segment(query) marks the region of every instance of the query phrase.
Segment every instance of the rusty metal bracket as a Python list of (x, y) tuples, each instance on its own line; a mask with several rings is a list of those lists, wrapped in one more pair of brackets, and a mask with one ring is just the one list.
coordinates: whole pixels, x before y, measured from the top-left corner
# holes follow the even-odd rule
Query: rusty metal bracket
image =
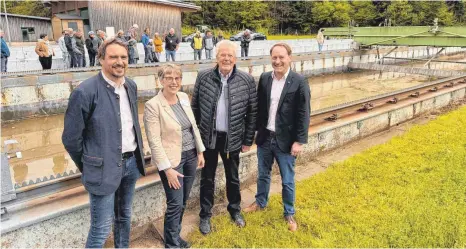
[(434, 92), (438, 91), (438, 88), (436, 87), (429, 89), (430, 92)]
[(363, 104), (361, 108), (357, 110), (360, 111), (368, 111), (373, 109), (374, 107), (373, 103), (369, 102), (364, 104)]
[(335, 113), (330, 116), (324, 119), (327, 121), (335, 122), (339, 117), (337, 113), (336, 115)]
[(388, 101), (387, 102), (387, 103), (396, 104), (398, 102), (398, 98), (396, 97), (394, 97), (394, 98)]
[(420, 92), (416, 92), (411, 94), (410, 93), (410, 97), (413, 97), (418, 98), (420, 96)]
[(444, 85), (444, 87), (452, 87), (455, 85), (453, 84), (455, 83), (451, 82), (448, 84)]

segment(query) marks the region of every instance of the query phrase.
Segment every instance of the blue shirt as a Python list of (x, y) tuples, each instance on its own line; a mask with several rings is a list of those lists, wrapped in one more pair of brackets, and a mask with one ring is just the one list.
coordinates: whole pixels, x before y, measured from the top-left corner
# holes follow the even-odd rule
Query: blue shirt
[(1, 39), (1, 57), (8, 57), (10, 56), (10, 52), (8, 47), (6, 43), (3, 38), (2, 36)]
[(141, 41), (144, 47), (146, 47), (148, 45), (149, 41), (149, 36), (147, 34), (143, 34), (142, 39), (141, 37)]

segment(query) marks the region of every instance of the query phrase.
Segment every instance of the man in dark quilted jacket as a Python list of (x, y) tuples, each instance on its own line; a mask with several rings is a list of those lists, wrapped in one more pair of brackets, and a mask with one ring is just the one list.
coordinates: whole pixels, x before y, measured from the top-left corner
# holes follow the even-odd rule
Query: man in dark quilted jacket
[(219, 153), (224, 165), (226, 180), (226, 191), (229, 204), (227, 208), (234, 223), (240, 227), (245, 227), (245, 222), (240, 207), (241, 198), (240, 191), (240, 183), (238, 171), (239, 163), (239, 153), (249, 151), (254, 139), (257, 110), (257, 99), (256, 86), (252, 76), (237, 69), (235, 65), (236, 61), (236, 44), (230, 41), (224, 40), (217, 44), (217, 65), (213, 68), (199, 72), (196, 80), (192, 102), (192, 109), (206, 149), (204, 153), (205, 166), (202, 170), (201, 176), (200, 199), (200, 231), (204, 234), (210, 233), (211, 227), (210, 219), (212, 215), (211, 211), (214, 200), (214, 188), (215, 176)]

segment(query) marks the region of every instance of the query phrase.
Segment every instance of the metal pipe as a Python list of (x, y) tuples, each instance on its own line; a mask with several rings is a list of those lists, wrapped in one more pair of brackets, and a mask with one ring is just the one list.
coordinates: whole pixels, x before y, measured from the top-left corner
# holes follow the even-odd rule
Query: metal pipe
[(9, 26), (7, 14), (6, 4), (6, 0), (3, 0), (4, 10), (6, 22), (7, 29), (8, 39), (9, 45), (11, 48), (11, 36)]

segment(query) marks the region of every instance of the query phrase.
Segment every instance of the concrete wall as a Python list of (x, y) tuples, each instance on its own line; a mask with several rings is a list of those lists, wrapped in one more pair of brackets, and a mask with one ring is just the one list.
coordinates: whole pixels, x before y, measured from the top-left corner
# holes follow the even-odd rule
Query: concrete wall
[[(404, 101), (365, 113), (358, 114), (350, 120), (346, 119), (339, 120), (315, 127), (311, 127), (308, 144), (304, 146), (304, 152), (311, 156), (321, 152), (341, 146), (346, 143), (383, 130), (413, 118), (423, 113), (444, 107), (455, 101), (465, 100), (465, 94), (466, 84), (461, 84), (452, 88), (444, 89), (432, 95)], [(46, 205), (39, 207), (47, 210), (47, 216), (39, 217), (26, 221), (26, 216), (16, 217), (22, 215), (13, 213), (11, 219), (2, 223), (2, 230), (1, 245), (6, 248), (11, 247), (82, 247), (85, 243), (90, 222), (89, 211), (89, 206), (86, 201), (78, 205), (70, 205), (67, 209), (51, 208)], [(139, 184), (134, 198), (132, 223), (133, 229), (133, 239), (144, 226), (163, 216), (165, 208), (165, 197), (161, 182), (156, 179), (143, 184)], [(241, 155), (240, 172), (241, 182), (255, 179), (257, 174), (257, 163), (256, 150)], [(218, 167), (216, 179), (216, 195), (222, 194), (225, 187), (225, 180), (223, 167)], [(199, 196), (199, 187), (200, 171), (198, 171), (191, 195), (191, 200), (197, 200)], [(29, 216), (34, 215), (32, 211), (28, 214), (27, 210), (23, 212)]]
[[(29, 70), (41, 70), (42, 68), (38, 60), (38, 55), (34, 52), (35, 46), (16, 46), (10, 47), (11, 56), (9, 57), (8, 66), (8, 72), (15, 72)], [(280, 40), (252, 41), (249, 50), (249, 56), (255, 56), (268, 55), (270, 47), (274, 44), (280, 42), (287, 42), (292, 48), (294, 53), (307, 53), (319, 50), (315, 39), (301, 39), (299, 40)], [(346, 50), (351, 49), (352, 40), (348, 39), (342, 40), (330, 40), (325, 44), (323, 49), (324, 51), (335, 50)], [(193, 60), (193, 51), (189, 43), (180, 43), (180, 47), (177, 52), (176, 59), (178, 61), (188, 61)], [(62, 61), (62, 53), (58, 46), (59, 45), (52, 45), (56, 54), (53, 58), (52, 69), (64, 68), (64, 65)], [(138, 61), (139, 65), (144, 63), (144, 50), (141, 42), (137, 44), (140, 60)], [(237, 55), (241, 55), (239, 44), (241, 42), (235, 42), (238, 44)], [(161, 62), (165, 62), (165, 55), (163, 51), (161, 58)], [(203, 51), (202, 58), (205, 59), (205, 55)], [(216, 50), (214, 47), (214, 55), (216, 54)], [(87, 51), (84, 56), (88, 56)], [(88, 61), (87, 57), (87, 65), (89, 65)], [(118, 28), (114, 31), (117, 32)]]
[[(98, 69), (88, 69), (88, 71), (78, 72), (67, 72), (48, 75), (36, 75), (2, 78), (2, 108), (1, 112), (2, 122), (30, 117), (62, 113), (66, 110), (68, 98), (72, 90), (84, 80), (98, 73)], [(377, 56), (376, 49), (368, 51), (347, 51), (305, 54), (293, 56), (293, 69), (307, 77), (327, 73), (344, 72), (349, 62), (377, 62)], [(155, 95), (161, 86), (158, 82), (157, 74), (158, 66), (137, 66), (129, 68), (127, 75), (137, 83), (139, 92), (140, 100), (147, 99)], [(188, 63), (181, 64), (183, 73), (182, 91), (191, 93), (198, 71), (215, 66), (214, 63), (199, 64)], [(264, 72), (272, 70), (269, 59), (265, 57), (252, 60), (238, 61), (237, 65), (239, 69), (248, 72), (257, 79)], [(427, 56), (426, 48), (408, 48), (399, 52), (399, 56), (409, 57), (415, 50), (419, 57)], [(463, 50), (459, 48), (448, 48), (447, 53), (456, 53)]]

